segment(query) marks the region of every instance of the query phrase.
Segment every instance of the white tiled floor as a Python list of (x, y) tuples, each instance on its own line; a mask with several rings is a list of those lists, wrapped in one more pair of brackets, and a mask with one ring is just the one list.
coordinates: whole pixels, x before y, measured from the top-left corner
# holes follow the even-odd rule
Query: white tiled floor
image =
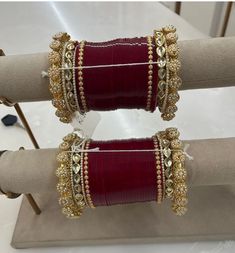
[[(198, 31), (185, 21), (157, 2), (146, 3), (62, 3), (44, 2), (46, 3), (0, 3), (0, 45), (8, 55), (13, 54), (34, 53), (48, 50), (48, 44), (53, 33), (62, 30), (69, 32), (75, 38), (99, 41), (119, 37), (129, 37), (150, 34), (155, 27), (171, 23), (178, 28), (180, 39), (192, 39), (205, 38), (206, 36)], [(235, 136), (235, 106), (234, 102), (235, 88), (217, 89), (181, 92), (181, 99), (177, 116), (170, 125), (178, 127), (182, 133), (182, 139), (197, 139)], [(160, 121), (158, 112), (151, 114), (136, 110), (130, 111), (119, 110), (115, 112), (101, 113), (101, 120), (94, 133), (94, 138), (105, 139), (140, 137), (150, 136), (157, 130), (169, 126), (169, 123)], [(24, 112), (41, 147), (56, 147), (62, 137), (72, 129), (70, 126), (59, 124), (57, 119), (54, 115), (54, 110), (49, 102), (38, 102), (21, 104)], [(83, 247), (79, 249), (80, 252), (90, 252), (94, 249), (98, 252), (175, 252), (234, 252), (235, 248), (234, 242), (200, 242), (184, 244), (171, 244), (115, 246)], [(16, 252), (9, 245), (20, 202), (20, 199), (13, 201), (0, 196), (0, 252)], [(6, 128), (0, 123), (0, 149), (8, 149), (15, 150), (22, 146), (33, 148), (25, 132), (21, 128), (13, 127)], [(76, 252), (78, 248), (58, 249), (43, 249), (44, 252)], [(9, 113), (14, 113), (13, 109), (0, 106), (0, 118)], [(32, 249), (30, 250), (21, 250), (21, 252), (41, 252), (41, 249)]]

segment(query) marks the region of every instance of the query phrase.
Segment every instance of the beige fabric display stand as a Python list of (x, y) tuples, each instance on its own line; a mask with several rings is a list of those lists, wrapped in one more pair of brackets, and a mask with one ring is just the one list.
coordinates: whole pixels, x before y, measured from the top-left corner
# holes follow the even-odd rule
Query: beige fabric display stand
[(61, 212), (57, 199), (55, 170), (57, 166), (55, 159), (58, 149), (7, 151), (0, 157), (0, 185), (4, 191), (28, 193), (33, 193), (42, 211), (41, 215), (35, 215), (27, 201), (23, 200), (16, 225), (11, 245), (16, 248), (80, 245), (89, 245), (127, 243), (168, 242), (182, 241), (235, 239), (235, 218), (234, 214), (235, 206), (234, 196), (235, 192), (235, 157), (231, 151), (235, 149), (235, 137), (225, 139), (197, 140), (183, 142), (190, 144), (188, 151), (194, 160), (187, 160), (186, 165), (188, 173), (189, 195), (189, 211), (185, 216), (179, 217), (172, 213), (168, 200), (159, 206), (155, 202), (113, 206), (109, 207), (98, 207), (94, 210), (87, 209), (79, 220), (68, 220)]
[[(235, 138), (210, 140), (186, 141), (190, 146), (187, 152), (195, 158), (186, 162), (189, 178), (188, 182), (190, 186), (189, 195), (189, 212), (183, 217), (177, 217), (171, 212), (169, 201), (157, 206), (156, 202), (148, 203), (140, 203), (107, 207), (100, 207), (93, 210), (86, 210), (80, 220), (68, 220), (61, 213), (61, 209), (57, 202), (55, 169), (57, 165), (55, 159), (56, 149), (20, 151), (14, 152), (5, 152), (0, 158), (0, 186), (5, 191), (32, 193), (43, 212), (39, 215), (35, 215), (31, 209), (27, 201), (23, 198), (12, 241), (12, 246), (16, 248), (80, 245), (124, 243), (169, 242), (178, 241), (235, 239), (235, 203), (234, 199), (235, 191), (235, 157), (231, 151), (235, 149)], [(235, 82), (235, 38), (217, 38), (211, 39), (179, 42), (181, 52), (183, 89), (207, 88), (233, 86)], [(0, 57), (0, 96), (4, 96), (15, 102), (26, 102), (48, 100), (52, 99), (48, 90), (48, 79), (41, 76), (41, 71), (46, 71), (48, 67), (47, 58), (47, 53), (29, 55), (5, 56)]]

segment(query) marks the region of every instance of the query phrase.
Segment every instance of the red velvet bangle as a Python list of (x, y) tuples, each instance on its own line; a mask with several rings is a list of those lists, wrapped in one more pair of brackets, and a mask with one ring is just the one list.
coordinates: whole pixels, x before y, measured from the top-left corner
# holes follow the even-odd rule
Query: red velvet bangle
[[(139, 202), (152, 201), (156, 201), (157, 192), (156, 181), (156, 164), (154, 151), (147, 152), (145, 151), (133, 151), (131, 152), (88, 152), (89, 168), (89, 181), (91, 198), (93, 202), (94, 206), (101, 206)], [(134, 139), (126, 140), (104, 141), (90, 141), (90, 149), (99, 147), (100, 150), (139, 150), (154, 149), (153, 139), (150, 138), (146, 139)]]
[[(103, 111), (119, 109), (145, 109), (148, 87), (148, 64), (147, 65), (110, 67), (98, 68), (83, 68), (83, 84), (88, 110), (98, 110)], [(109, 65), (135, 63), (148, 63), (148, 53), (147, 38), (142, 36), (141, 38), (117, 39), (112, 41), (96, 43), (88, 42), (85, 43), (83, 58), (83, 66)], [(153, 64), (153, 90), (150, 110), (155, 111), (157, 102), (156, 99), (157, 95), (158, 69), (157, 64)], [(153, 61), (156, 61), (157, 55), (156, 57), (155, 43), (153, 43)], [(76, 50), (76, 57), (75, 66), (78, 67), (78, 58), (79, 50)], [(76, 70), (76, 85), (79, 95), (78, 76)], [(79, 104), (81, 104), (79, 96), (78, 97)]]

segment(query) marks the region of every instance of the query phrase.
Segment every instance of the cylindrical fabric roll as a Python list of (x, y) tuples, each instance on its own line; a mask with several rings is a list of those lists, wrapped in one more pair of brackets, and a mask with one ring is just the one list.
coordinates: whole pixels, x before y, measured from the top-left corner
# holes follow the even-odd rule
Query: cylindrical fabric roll
[[(235, 47), (235, 37), (227, 37), (225, 38), (219, 38), (185, 41), (179, 41), (180, 53), (180, 58), (182, 66), (180, 75), (184, 84), (179, 88), (183, 90), (207, 88), (235, 86), (235, 77), (234, 73), (235, 65), (235, 59), (234, 55)], [(0, 58), (0, 95), (8, 98), (15, 102), (29, 102), (36, 101), (51, 100), (52, 98), (48, 88), (49, 82), (48, 78), (43, 78), (41, 74), (48, 69), (48, 53), (38, 53), (34, 54), (24, 55), (2, 56)]]
[[(145, 109), (148, 87), (148, 64), (144, 65), (109, 67), (85, 68), (83, 71), (83, 79), (86, 99), (89, 110), (100, 110), (98, 111), (114, 110), (120, 108), (125, 108), (130, 109), (134, 108), (139, 109)], [(83, 65), (86, 66), (114, 65), (134, 63), (148, 63), (148, 46), (147, 37), (119, 39), (100, 43), (85, 42), (84, 51)], [(156, 106), (157, 82), (157, 67), (156, 63), (153, 67), (153, 84), (151, 106), (150, 105), (151, 111), (154, 111)], [(152, 43), (154, 60), (156, 60), (156, 55), (154, 43)], [(79, 50), (77, 50), (76, 65), (77, 66)], [(77, 88), (79, 88), (78, 83), (77, 84)], [(76, 74), (76, 80), (78, 79)], [(77, 92), (79, 95), (79, 90)]]
[[(39, 150), (33, 150), (7, 151), (2, 154), (0, 158), (0, 187), (4, 192), (8, 191), (18, 193), (42, 193), (56, 191), (57, 178), (55, 175), (55, 171), (58, 165), (55, 158), (58, 151), (58, 149), (43, 149)], [(207, 185), (228, 185), (235, 184), (235, 157), (232, 151), (235, 149), (235, 138), (226, 138), (224, 139), (192, 140), (183, 142), (190, 145), (186, 152), (193, 158), (192, 160), (186, 159), (186, 167), (188, 174), (188, 185), (192, 187)]]
[[(153, 140), (150, 138), (146, 139), (135, 139), (111, 141), (91, 141), (90, 145), (90, 149), (96, 148), (98, 147), (101, 152), (88, 152), (89, 168), (89, 182), (92, 199), (95, 206), (112, 205), (117, 204), (132, 203), (146, 201), (152, 201), (156, 200), (157, 193), (156, 180), (156, 168), (154, 151), (150, 152), (143, 151), (145, 150), (154, 150)], [(102, 152), (112, 150), (127, 150), (120, 152)], [(134, 151), (128, 152), (131, 150), (144, 150), (142, 151)]]

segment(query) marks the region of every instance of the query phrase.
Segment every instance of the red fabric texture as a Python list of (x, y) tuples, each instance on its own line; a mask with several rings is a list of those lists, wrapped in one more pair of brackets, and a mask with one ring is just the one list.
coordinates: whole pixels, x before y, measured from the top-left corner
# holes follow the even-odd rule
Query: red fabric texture
[(88, 159), (89, 163), (88, 167), (89, 173), (89, 183), (92, 200), (95, 206), (103, 206), (150, 201), (155, 201), (157, 196), (156, 177), (156, 165), (154, 151), (147, 152), (143, 150), (149, 149), (153, 150), (154, 148), (153, 140), (149, 138), (147, 139), (136, 139), (107, 141), (91, 141), (90, 145), (90, 149), (97, 148), (97, 147), (101, 150), (142, 150), (144, 151), (120, 152), (88, 152)]
[[(92, 110), (105, 111), (119, 109), (145, 109), (146, 107), (148, 82), (148, 65), (140, 65), (138, 66), (125, 66), (98, 68), (100, 67), (83, 69), (83, 77), (84, 89), (88, 110)], [(142, 37), (140, 38), (117, 39), (110, 41), (97, 43), (87, 42), (85, 43), (83, 60), (83, 66), (111, 65), (116, 64), (139, 63), (148, 62), (148, 54), (147, 37)], [(156, 110), (156, 102), (158, 76), (157, 73), (158, 68), (156, 64), (153, 67), (153, 90), (151, 107), (151, 111)], [(153, 40), (153, 49), (154, 57), (153, 61), (156, 61), (156, 54)], [(76, 60), (75, 65), (77, 66), (79, 50), (76, 50)], [(76, 74), (76, 83), (78, 91), (78, 88), (77, 72)], [(77, 100), (80, 100), (79, 95)]]

